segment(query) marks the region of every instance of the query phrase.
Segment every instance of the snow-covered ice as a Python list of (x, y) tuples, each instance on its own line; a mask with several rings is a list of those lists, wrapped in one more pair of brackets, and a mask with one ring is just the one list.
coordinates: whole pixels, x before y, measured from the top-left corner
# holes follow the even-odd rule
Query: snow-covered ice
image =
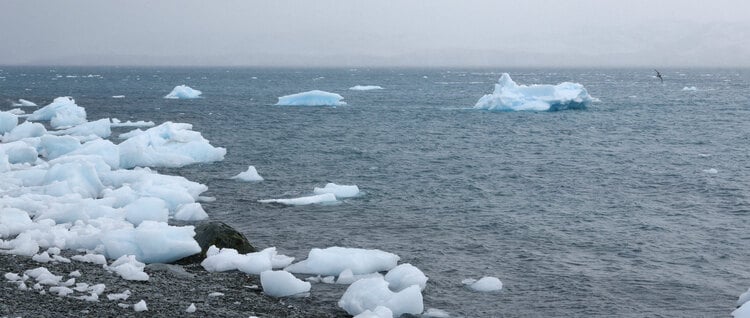
[(298, 279), (291, 273), (284, 271), (275, 271), (269, 270), (260, 273), (261, 285), (265, 294), (274, 297), (285, 297), (303, 293), (309, 292), (311, 287), (310, 283)]
[(333, 203), (337, 202), (335, 194), (330, 193), (326, 193), (322, 194), (288, 199), (270, 199), (258, 200), (258, 202), (263, 203), (276, 203), (288, 205), (301, 205), (320, 204)]
[(334, 183), (327, 183), (324, 188), (315, 187), (313, 192), (318, 195), (323, 194), (330, 193), (335, 195), (336, 199), (341, 199), (354, 197), (359, 195), (360, 191), (357, 185), (338, 185)]
[(395, 267), (400, 257), (394, 254), (375, 249), (368, 249), (337, 247), (330, 247), (325, 249), (313, 248), (309, 253), (307, 259), (289, 266), (284, 269), (293, 273), (323, 275), (338, 275), (347, 269), (351, 270), (354, 275), (366, 274), (389, 270)]
[(340, 100), (344, 98), (339, 94), (316, 90), (305, 92), (279, 97), (276, 105), (293, 106), (337, 106), (346, 105), (346, 102)]
[(179, 85), (174, 87), (172, 91), (163, 98), (170, 99), (190, 99), (199, 98), (202, 93), (201, 91), (197, 90), (185, 85)]
[(587, 107), (594, 100), (582, 85), (577, 83), (566, 82), (556, 85), (519, 85), (511, 79), (509, 74), (503, 73), (492, 94), (488, 94), (479, 99), (474, 108), (495, 111), (553, 111), (569, 109), (578, 109)]
[(361, 91), (376, 90), (381, 90), (384, 88), (383, 87), (375, 85), (355, 85), (357, 86), (350, 87), (349, 90)]
[(374, 277), (356, 281), (348, 287), (346, 291), (337, 304), (351, 315), (357, 315), (369, 310), (374, 310), (379, 306), (386, 307), (392, 311), (394, 318), (406, 313), (417, 315), (422, 313), (424, 308), (422, 295), (419, 286), (413, 285), (399, 292), (392, 292), (388, 287), (388, 283), (381, 277)]
[(491, 292), (500, 291), (503, 286), (502, 282), (498, 278), (494, 277), (487, 276), (478, 280), (472, 279), (465, 279), (461, 282), (466, 285), (469, 289), (480, 292)]
[(249, 166), (247, 170), (236, 175), (230, 178), (232, 179), (236, 179), (242, 181), (251, 182), (262, 181), (264, 180), (258, 173), (255, 167), (253, 166)]

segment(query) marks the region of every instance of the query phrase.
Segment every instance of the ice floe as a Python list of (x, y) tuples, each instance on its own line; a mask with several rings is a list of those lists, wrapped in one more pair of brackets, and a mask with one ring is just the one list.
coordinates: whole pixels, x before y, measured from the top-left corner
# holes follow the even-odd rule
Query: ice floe
[(236, 179), (242, 181), (248, 182), (252, 182), (263, 181), (264, 180), (258, 173), (255, 167), (253, 166), (249, 166), (247, 170), (236, 175), (230, 178), (232, 179)]
[(24, 99), (19, 99), (17, 103), (13, 103), (13, 106), (18, 107), (18, 106), (25, 107), (34, 107), (38, 106), (37, 104), (28, 100)]
[(301, 205), (320, 204), (333, 203), (337, 202), (336, 196), (331, 193), (325, 193), (323, 194), (287, 199), (268, 199), (258, 200), (259, 203), (275, 203), (287, 205)]
[(375, 85), (355, 85), (357, 86), (350, 87), (349, 90), (360, 91), (377, 90), (381, 90), (384, 88), (383, 87)]
[(472, 279), (463, 279), (462, 283), (472, 290), (480, 292), (493, 292), (501, 290), (503, 286), (502, 282), (498, 278), (494, 277), (487, 276), (482, 278), (478, 280)]
[(199, 98), (202, 93), (201, 91), (197, 90), (185, 85), (179, 85), (174, 87), (172, 91), (163, 98), (170, 99), (192, 99)]
[(207, 257), (201, 263), (204, 269), (210, 272), (217, 272), (233, 270), (238, 270), (249, 274), (253, 274), (257, 275), (265, 271), (288, 266), (291, 264), (294, 258), (278, 254), (275, 247), (267, 248), (259, 252), (240, 254), (236, 249), (226, 248), (219, 249), (212, 245), (206, 253)]
[(578, 109), (585, 108), (594, 100), (582, 85), (577, 83), (566, 82), (556, 85), (519, 85), (511, 79), (509, 74), (503, 73), (492, 94), (488, 94), (479, 99), (473, 108), (494, 111), (555, 111), (569, 109)]
[(689, 86), (686, 86), (682, 88), (682, 91), (697, 91), (697, 87), (693, 86), (687, 87)]
[(354, 197), (360, 194), (360, 191), (357, 185), (338, 185), (334, 183), (327, 183), (324, 188), (315, 187), (313, 192), (318, 195), (323, 194), (330, 193), (335, 195), (336, 199), (341, 199)]
[(344, 98), (339, 94), (316, 90), (305, 92), (279, 97), (276, 105), (293, 106), (337, 106), (346, 105), (346, 102), (340, 100)]

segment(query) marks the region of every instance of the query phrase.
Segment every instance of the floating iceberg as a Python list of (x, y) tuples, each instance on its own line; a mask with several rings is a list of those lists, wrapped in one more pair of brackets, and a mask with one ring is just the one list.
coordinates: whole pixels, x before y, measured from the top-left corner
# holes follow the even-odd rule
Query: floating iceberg
[(72, 97), (57, 97), (52, 103), (33, 112), (27, 119), (31, 121), (50, 121), (50, 127), (55, 128), (78, 125), (86, 122), (86, 113), (84, 108), (77, 105)]
[(498, 278), (494, 277), (489, 277), (484, 277), (478, 280), (472, 279), (466, 279), (461, 282), (467, 286), (467, 287), (475, 291), (482, 292), (492, 292), (501, 290), (503, 286), (502, 282)]
[(582, 85), (577, 83), (566, 82), (556, 85), (519, 85), (512, 80), (509, 74), (503, 73), (492, 94), (488, 94), (479, 99), (474, 108), (495, 111), (555, 111), (569, 109), (582, 109), (587, 107), (594, 99), (590, 96)]
[(376, 90), (382, 90), (383, 88), (384, 87), (373, 85), (355, 85), (357, 86), (350, 87), (349, 90), (361, 91)]
[(337, 106), (346, 105), (346, 103), (342, 101), (343, 97), (338, 94), (317, 90), (283, 96), (278, 98), (278, 103), (275, 105), (292, 106)]
[(320, 204), (333, 203), (337, 202), (336, 196), (331, 193), (325, 193), (323, 194), (287, 199), (270, 199), (258, 200), (259, 203), (275, 203), (289, 205), (301, 205)]
[(202, 93), (201, 91), (197, 90), (185, 85), (180, 85), (175, 87), (171, 92), (164, 97), (168, 99), (192, 99), (199, 98)]
[(314, 193), (318, 195), (323, 194), (330, 193), (335, 195), (336, 199), (341, 199), (353, 197), (357, 196), (360, 192), (358, 187), (355, 185), (338, 185), (334, 183), (328, 183), (325, 187), (321, 188), (317, 187), (314, 188)]
[(314, 248), (310, 251), (306, 260), (288, 266), (285, 270), (294, 273), (324, 275), (338, 275), (347, 269), (351, 270), (354, 275), (366, 274), (389, 270), (395, 267), (400, 257), (394, 254), (375, 249), (346, 248), (342, 247), (330, 247), (325, 249)]
[(428, 279), (421, 270), (411, 264), (405, 263), (407, 264), (402, 264), (390, 270), (385, 276), (385, 280), (389, 283), (389, 287), (391, 290), (398, 291), (402, 290), (410, 286), (415, 285), (419, 286), (421, 291), (425, 289)]
[(249, 166), (247, 170), (232, 177), (230, 178), (233, 179), (237, 179), (237, 180), (249, 182), (262, 181), (264, 180), (258, 173), (255, 167), (253, 166)]
[(14, 106), (30, 107), (34, 107), (39, 106), (36, 104), (28, 100), (22, 99), (20, 99), (19, 98), (18, 103), (14, 103)]
[(136, 166), (147, 167), (179, 167), (191, 164), (221, 161), (226, 153), (226, 149), (213, 147), (199, 132), (193, 131), (190, 124), (167, 122), (144, 131), (138, 129), (121, 135), (119, 137), (127, 139), (119, 144), (121, 168), (131, 168)]

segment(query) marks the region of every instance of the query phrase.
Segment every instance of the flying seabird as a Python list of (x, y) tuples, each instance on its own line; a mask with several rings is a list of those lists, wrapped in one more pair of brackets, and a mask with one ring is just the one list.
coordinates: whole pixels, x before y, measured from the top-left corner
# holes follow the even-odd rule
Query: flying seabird
[(655, 73), (656, 71), (656, 76), (659, 80), (660, 78), (661, 83), (663, 83), (663, 79), (662, 76), (658, 70), (654, 69)]

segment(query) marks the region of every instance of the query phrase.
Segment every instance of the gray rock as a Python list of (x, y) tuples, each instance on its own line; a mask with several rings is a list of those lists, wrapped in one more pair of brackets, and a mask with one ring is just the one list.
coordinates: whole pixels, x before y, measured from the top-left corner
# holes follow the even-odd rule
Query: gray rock
[(220, 221), (206, 221), (195, 225), (195, 239), (201, 247), (201, 252), (197, 254), (178, 260), (176, 264), (190, 264), (199, 263), (206, 258), (206, 253), (209, 247), (214, 245), (220, 248), (232, 248), (243, 254), (257, 251), (249, 242), (245, 236), (230, 226)]

